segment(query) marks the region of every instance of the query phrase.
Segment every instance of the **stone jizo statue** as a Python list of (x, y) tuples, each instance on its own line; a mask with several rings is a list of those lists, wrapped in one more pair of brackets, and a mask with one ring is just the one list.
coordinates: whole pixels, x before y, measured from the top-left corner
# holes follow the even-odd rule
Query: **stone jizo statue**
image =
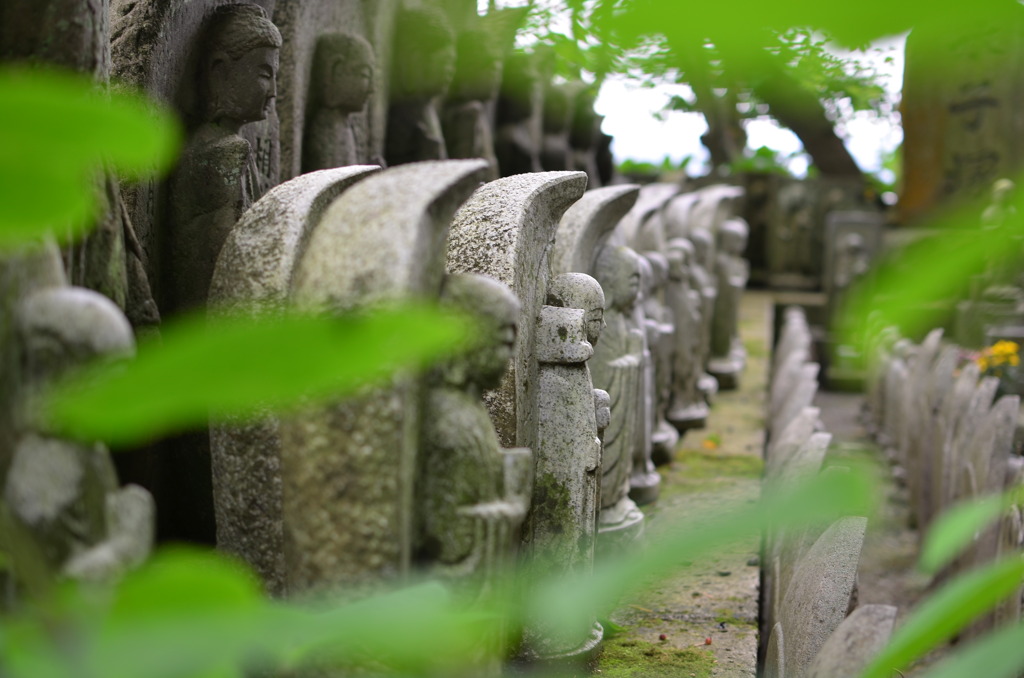
[(495, 39), (489, 32), (482, 29), (473, 29), (460, 32), (458, 37), (455, 76), (446, 101), (442, 117), (443, 131), (449, 158), (483, 158), (491, 165), (490, 179), (498, 179), (498, 161), (495, 153), (492, 124), (493, 102), (497, 94), (502, 72), (502, 52)]
[(310, 81), (310, 104), (312, 112), (306, 126), (302, 162), (304, 172), (363, 163), (359, 147), (353, 131), (352, 116), (363, 112), (373, 91), (375, 57), (371, 45), (360, 36), (341, 33), (322, 35), (317, 42)]
[(10, 545), (16, 577), (29, 591), (45, 588), (61, 577), (94, 580), (110, 579), (141, 563), (151, 550), (154, 534), (154, 501), (147, 491), (132, 484), (121, 489), (108, 449), (100, 442), (86, 443), (61, 438), (34, 417), (38, 400), (55, 382), (91, 360), (123, 358), (134, 354), (134, 338), (130, 324), (114, 303), (102, 295), (83, 288), (61, 286), (33, 292), (21, 302), (16, 313), (17, 335), (23, 366), (26, 430), (17, 442), (5, 484), (2, 526)]
[(604, 447), (602, 455), (601, 524), (611, 526), (642, 520), (642, 515), (628, 496), (630, 476), (633, 464), (633, 454), (641, 421), (639, 408), (641, 392), (644, 342), (641, 330), (631, 327), (631, 319), (640, 289), (640, 259), (629, 247), (607, 246), (598, 256), (595, 274), (605, 293), (606, 304), (605, 315), (606, 328), (590, 362), (594, 386), (609, 393), (610, 399), (610, 422), (604, 433)]
[(443, 577), (468, 583), (475, 593), (485, 592), (510, 556), (526, 511), (531, 490), (529, 480), (530, 451), (520, 449), (502, 450), (481, 394), (499, 384), (512, 356), (516, 340), (519, 302), (507, 287), (489, 277), (473, 274), (457, 274), (447, 277), (441, 304), (480, 318), (482, 335), (478, 347), (448, 361), (434, 371), (423, 417), (418, 492), (420, 523), (417, 558), (424, 566)]
[(178, 310), (204, 305), (217, 256), (229, 231), (240, 216), (268, 187), (263, 185), (249, 142), (238, 133), (245, 124), (265, 120), (275, 100), (281, 35), (260, 6), (248, 4), (231, 4), (217, 8), (204, 29), (198, 87), (201, 123), (191, 136), (171, 182), (170, 208), (173, 221), (171, 226), (173, 295)]
[[(535, 455), (535, 482), (531, 508), (524, 529), (524, 541), (528, 555), (528, 571), (534, 577), (578, 575), (586, 576), (592, 569), (597, 531), (600, 488), (601, 447), (596, 396), (587, 364), (603, 328), (604, 295), (598, 281), (583, 273), (567, 273), (554, 278), (548, 285), (548, 304), (542, 308), (536, 339), (537, 358), (540, 364), (538, 413), (540, 417)], [(533, 620), (526, 625), (525, 641), (529, 654), (547, 657), (581, 654), (594, 648), (603, 636), (603, 629), (595, 620), (588, 628), (574, 629), (552, 628), (541, 620)]]
[(530, 172), (542, 171), (540, 153), (542, 129), (537, 103), (539, 99), (539, 78), (535, 61), (530, 55), (519, 53), (510, 56), (506, 62), (500, 87), (496, 118), (495, 147), (501, 176), (505, 177)]
[(749, 276), (749, 269), (746, 261), (742, 256), (746, 246), (748, 229), (744, 220), (737, 218), (725, 220), (719, 231), (719, 248), (715, 260), (715, 272), (718, 283), (718, 292), (712, 324), (711, 357), (708, 370), (719, 382), (722, 388), (735, 388), (739, 374), (745, 365), (746, 353), (738, 332), (739, 305)]
[(393, 44), (390, 89), (390, 106), (387, 125), (385, 159), (390, 166), (419, 161), (447, 159), (449, 157), (439, 115), (438, 100), (447, 94), (455, 72), (455, 36), (443, 12), (435, 8), (425, 5), (420, 7), (404, 9), (397, 16)]
[(711, 328), (718, 296), (717, 280), (713, 273), (714, 263), (714, 240), (712, 234), (705, 228), (695, 228), (687, 236), (693, 245), (694, 255), (689, 271), (691, 288), (698, 292), (701, 298), (701, 326), (699, 338), (698, 357), (702, 372), (698, 380), (698, 387), (710, 405), (710, 399), (718, 391), (718, 381), (706, 371), (711, 352)]
[(665, 294), (667, 308), (671, 311), (674, 323), (671, 358), (670, 404), (666, 417), (680, 433), (690, 428), (704, 427), (709, 410), (706, 401), (697, 383), (704, 371), (699, 359), (702, 319), (701, 297), (699, 293), (691, 288), (690, 271), (695, 254), (692, 243), (684, 238), (672, 238), (667, 242), (669, 271)]

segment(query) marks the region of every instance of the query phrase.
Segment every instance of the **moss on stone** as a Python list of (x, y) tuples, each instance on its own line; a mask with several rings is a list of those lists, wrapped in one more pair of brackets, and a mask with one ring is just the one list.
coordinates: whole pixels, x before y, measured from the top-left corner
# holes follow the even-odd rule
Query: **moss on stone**
[(609, 678), (668, 678), (684, 677), (709, 678), (716, 663), (714, 655), (710, 648), (678, 648), (646, 642), (629, 635), (625, 635), (606, 642), (598, 659), (598, 666), (602, 676)]

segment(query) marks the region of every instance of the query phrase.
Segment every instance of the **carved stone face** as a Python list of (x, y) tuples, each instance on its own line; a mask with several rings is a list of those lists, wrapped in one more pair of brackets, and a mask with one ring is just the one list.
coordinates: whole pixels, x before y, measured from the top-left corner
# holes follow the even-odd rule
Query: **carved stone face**
[(517, 337), (520, 305), (518, 300), (507, 286), (486, 276), (471, 274), (457, 274), (450, 276), (442, 299), (444, 303), (476, 318), (479, 323), (476, 348), (449, 363), (445, 369), (447, 382), (462, 385), (473, 384), (484, 390), (495, 388), (499, 385), (513, 356)]
[(353, 112), (362, 110), (373, 91), (373, 66), (369, 63), (346, 64), (339, 60), (333, 64), (331, 76), (331, 85), (326, 96), (326, 103), (329, 108), (337, 108)]
[(222, 53), (215, 56), (210, 64), (209, 83), (212, 113), (212, 121), (230, 121), (239, 125), (266, 119), (276, 95), (276, 77), (279, 65), (279, 50), (271, 47), (260, 47), (250, 50), (235, 60)]
[(596, 345), (605, 326), (603, 304), (586, 310), (585, 319), (588, 342), (592, 345)]
[(639, 256), (632, 250), (626, 247), (606, 247), (600, 256), (597, 267), (596, 276), (605, 292), (607, 306), (623, 313), (630, 311), (635, 303), (641, 288), (641, 277)]
[(601, 285), (591, 276), (580, 273), (568, 273), (559, 275), (549, 283), (548, 303), (562, 308), (576, 308), (584, 310), (587, 340), (592, 346), (596, 345), (606, 324), (604, 320), (605, 298)]

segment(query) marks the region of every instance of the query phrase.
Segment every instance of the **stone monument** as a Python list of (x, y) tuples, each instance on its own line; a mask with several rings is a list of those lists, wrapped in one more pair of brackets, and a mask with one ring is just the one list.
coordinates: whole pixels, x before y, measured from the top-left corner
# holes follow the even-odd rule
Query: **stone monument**
[[(284, 313), (291, 305), (292, 284), (296, 269), (315, 228), (332, 202), (352, 185), (376, 171), (375, 167), (355, 166), (309, 173), (275, 187), (249, 209), (229, 233), (217, 262), (210, 290), (210, 313), (251, 313), (261, 317)], [(275, 414), (247, 420), (214, 422), (210, 427), (212, 483), (218, 548), (242, 558), (253, 568), (270, 594), (283, 595), (286, 591), (281, 465), (282, 461), (281, 418)]]
[[(417, 375), (403, 374), (354, 398), (305, 408), (280, 422), (285, 589), (289, 594), (345, 588), (348, 592), (376, 586), (379, 582), (400, 580), (411, 569), (416, 519), (414, 500), (426, 382)], [(442, 289), (445, 239), (453, 213), (478, 183), (487, 167), (483, 161), (450, 161), (399, 166), (362, 179), (330, 203), (308, 237), (290, 281), (290, 301), (299, 310), (328, 313), (362, 309), (399, 298), (438, 298)]]

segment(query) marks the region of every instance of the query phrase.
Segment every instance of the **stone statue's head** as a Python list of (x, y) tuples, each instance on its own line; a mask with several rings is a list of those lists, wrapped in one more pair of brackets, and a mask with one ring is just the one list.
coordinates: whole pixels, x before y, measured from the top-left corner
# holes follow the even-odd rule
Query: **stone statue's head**
[(693, 245), (695, 254), (695, 263), (706, 267), (710, 262), (713, 246), (713, 238), (710, 232), (704, 228), (693, 228), (687, 236)]
[(496, 93), (502, 76), (502, 51), (498, 42), (490, 32), (479, 27), (460, 31), (457, 39), (456, 62), (451, 94), (451, 98), (463, 101), (482, 100), (491, 99)]
[(520, 302), (506, 285), (487, 276), (469, 273), (447, 275), (441, 294), (441, 305), (458, 311), (477, 319), (480, 324), (476, 347), (448, 362), (442, 369), (444, 381), (457, 386), (474, 385), (484, 390), (494, 388), (499, 385), (513, 355), (517, 336)]
[(28, 295), (19, 305), (17, 315), (17, 329), (22, 350), (22, 359), (25, 377), (31, 381), (33, 387), (45, 387), (74, 369), (98, 358), (115, 358), (131, 356), (134, 352), (134, 336), (131, 326), (116, 304), (102, 294), (84, 288), (63, 286), (43, 289)]
[(666, 242), (667, 255), (666, 255), (669, 266), (669, 278), (673, 280), (682, 280), (687, 276), (689, 267), (693, 261), (695, 254), (693, 244), (687, 238), (671, 238)]
[(640, 257), (630, 248), (623, 246), (605, 246), (599, 255), (595, 268), (595, 276), (605, 292), (607, 307), (625, 314), (632, 309), (640, 291), (641, 278)]
[(725, 221), (720, 228), (719, 235), (721, 246), (725, 253), (735, 256), (741, 256), (746, 248), (748, 233), (748, 227), (744, 219), (738, 218), (730, 218)]
[(605, 298), (603, 289), (598, 281), (586, 274), (573, 272), (559, 275), (549, 282), (547, 300), (548, 305), (564, 308), (575, 308), (584, 310), (588, 343), (596, 345), (605, 326), (604, 318)]
[(205, 120), (239, 126), (243, 124), (265, 119), (276, 96), (276, 77), (279, 64), (279, 50), (282, 44), (281, 34), (260, 6), (249, 4), (229, 4), (217, 8), (204, 29), (202, 62), (200, 72), (200, 92), (206, 113)]
[(324, 34), (318, 39), (311, 74), (311, 97), (313, 106), (353, 113), (363, 110), (373, 90), (375, 58), (371, 45), (362, 36), (340, 33)]
[(643, 252), (643, 257), (648, 263), (650, 267), (652, 276), (652, 289), (656, 291), (662, 288), (668, 280), (669, 264), (667, 257), (662, 253), (654, 251)]
[(401, 10), (396, 19), (392, 56), (391, 99), (396, 101), (426, 99), (446, 94), (451, 84), (455, 70), (455, 35), (444, 13), (438, 9), (428, 5)]

